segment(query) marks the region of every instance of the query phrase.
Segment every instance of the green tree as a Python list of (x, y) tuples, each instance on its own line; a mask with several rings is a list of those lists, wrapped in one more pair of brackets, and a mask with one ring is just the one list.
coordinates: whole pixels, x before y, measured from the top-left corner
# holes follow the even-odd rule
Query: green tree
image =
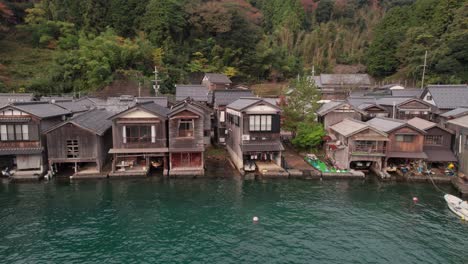
[(292, 140), (292, 144), (297, 148), (305, 150), (310, 150), (315, 149), (321, 144), (326, 133), (322, 125), (318, 123), (299, 123), (297, 128), (296, 135)]
[(286, 105), (283, 108), (283, 114), (285, 119), (284, 124), (284, 128), (289, 131), (297, 131), (299, 124), (303, 123), (312, 124), (316, 122), (316, 112), (318, 108), (318, 100), (320, 100), (320, 94), (315, 84), (309, 77), (303, 76), (299, 76), (291, 82), (290, 89), (286, 95), (287, 101)]

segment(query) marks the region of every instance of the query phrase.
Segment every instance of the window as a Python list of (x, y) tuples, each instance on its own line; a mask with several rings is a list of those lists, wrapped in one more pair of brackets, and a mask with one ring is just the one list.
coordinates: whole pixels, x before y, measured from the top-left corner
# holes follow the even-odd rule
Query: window
[(240, 122), (239, 124), (240, 118), (239, 116), (234, 116), (234, 124), (239, 127), (239, 126)]
[(154, 126), (146, 125), (128, 125), (123, 127), (123, 142), (126, 143), (154, 143), (155, 141), (156, 135), (156, 130)]
[(1, 125), (0, 128), (0, 140), (3, 141), (16, 141), (29, 140), (29, 126), (27, 125), (22, 125), (16, 124), (18, 125)]
[(221, 122), (225, 122), (225, 111), (221, 111), (220, 113), (219, 120)]
[(432, 100), (432, 96), (431, 95), (427, 95), (427, 100)]
[(249, 130), (252, 131), (271, 131), (272, 129), (272, 116), (270, 115), (250, 115), (249, 118)]
[(442, 136), (440, 135), (427, 135), (429, 136), (425, 136), (425, 144), (428, 145), (442, 145)]
[(396, 135), (396, 141), (399, 142), (413, 142), (414, 138), (414, 135)]
[(182, 119), (179, 121), (178, 136), (179, 137), (193, 137), (194, 135), (194, 123), (193, 119)]
[(78, 158), (79, 156), (79, 149), (78, 140), (67, 140), (67, 158)]

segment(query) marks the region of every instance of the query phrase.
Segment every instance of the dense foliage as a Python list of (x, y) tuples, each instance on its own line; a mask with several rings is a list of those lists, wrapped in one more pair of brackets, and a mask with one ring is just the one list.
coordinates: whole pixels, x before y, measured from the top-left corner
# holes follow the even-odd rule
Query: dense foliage
[[(99, 89), (113, 80), (116, 75), (140, 75), (150, 78), (153, 67), (157, 66), (161, 76), (163, 91), (172, 92), (175, 83), (190, 82), (193, 75), (202, 72), (223, 72), (237, 80), (248, 82), (281, 81), (293, 78), (298, 74), (309, 73), (313, 65), (316, 72), (369, 72), (378, 78), (419, 79), (424, 53), (428, 49), (428, 65), (427, 69), (429, 82), (467, 82), (467, 0), (246, 0), (9, 0), (0, 2), (0, 39), (19, 42), (23, 45), (31, 45), (37, 49), (53, 51), (52, 59), (38, 76), (30, 76), (31, 72), (21, 72), (21, 67), (11, 67), (12, 62), (0, 59), (0, 89), (24, 89), (39, 92), (69, 92), (73, 89), (86, 91)], [(32, 80), (26, 83), (2, 82), (2, 76), (10, 77), (15, 74), (21, 78), (28, 76)]]

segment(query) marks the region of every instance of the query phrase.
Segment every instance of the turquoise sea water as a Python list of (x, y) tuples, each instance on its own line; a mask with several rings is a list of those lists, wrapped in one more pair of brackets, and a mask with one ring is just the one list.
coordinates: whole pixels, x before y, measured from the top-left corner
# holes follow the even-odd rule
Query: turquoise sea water
[[(71, 182), (50, 182), (17, 184), (9, 183), (0, 184), (0, 263), (143, 263), (409, 263), (468, 263), (468, 223), (461, 221), (449, 211), (441, 195), (429, 184), (415, 185), (354, 181), (315, 181), (297, 180), (243, 181), (234, 179), (164, 180), (150, 178), (130, 180), (110, 180)], [(258, 216), (261, 221), (255, 225), (252, 221), (252, 216)], [(419, 196), (419, 204), (412, 203), (412, 196)]]

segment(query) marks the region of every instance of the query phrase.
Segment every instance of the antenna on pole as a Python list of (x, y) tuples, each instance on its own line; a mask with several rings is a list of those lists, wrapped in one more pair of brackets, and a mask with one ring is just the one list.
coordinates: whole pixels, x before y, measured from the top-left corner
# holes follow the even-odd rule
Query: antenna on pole
[(155, 80), (154, 78), (153, 82), (154, 80), (153, 89), (155, 93), (155, 96), (157, 96), (159, 91), (160, 85), (159, 87), (158, 81), (161, 81), (159, 80), (158, 79), (158, 71), (156, 65), (154, 68)]
[(427, 55), (428, 53), (426, 49), (424, 59), (423, 72), (422, 74), (421, 89), (425, 88), (424, 87), (424, 82), (425, 74), (427, 63)]

